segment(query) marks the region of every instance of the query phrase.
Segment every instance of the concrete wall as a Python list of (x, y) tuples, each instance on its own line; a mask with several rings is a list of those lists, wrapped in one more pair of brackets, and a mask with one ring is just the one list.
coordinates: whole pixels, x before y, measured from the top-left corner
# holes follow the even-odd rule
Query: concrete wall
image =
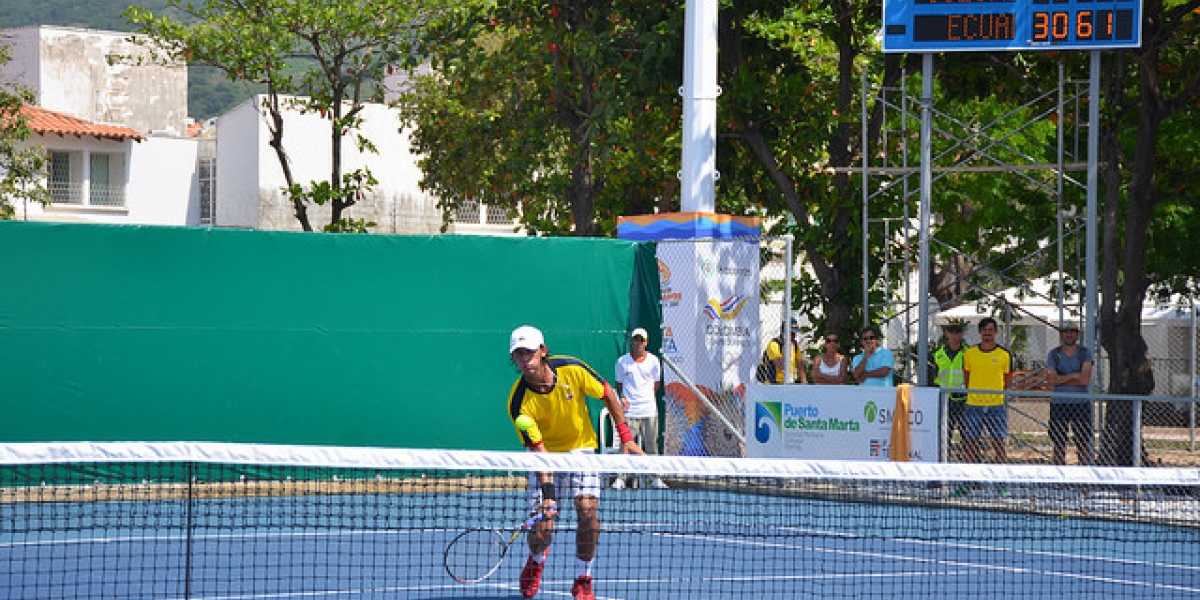
[(273, 153), (267, 144), (268, 137), (253, 102), (244, 102), (216, 119), (217, 140), (216, 163), (217, 181), (216, 226), (255, 229), (259, 228), (260, 174), (264, 167), (279, 170)]
[(187, 109), (187, 70), (184, 64), (163, 65), (155, 64), (148, 49), (126, 41), (131, 34), (71, 28), (42, 26), (13, 29), (3, 31), (13, 49), (14, 59), (4, 70), (7, 75), (36, 91), (39, 106), (73, 115), (93, 122), (124, 125), (144, 133), (163, 131), (181, 135), (186, 131)]
[[(298, 231), (299, 226), (290, 203), (279, 191), (286, 183), (274, 151), (268, 144), (270, 137), (266, 122), (260, 114), (261, 99), (252, 99), (236, 107), (217, 120), (218, 156), (218, 226)], [(362, 112), (362, 134), (374, 144), (379, 153), (360, 152), (351, 138), (343, 144), (342, 170), (346, 172), (367, 167), (378, 181), (374, 191), (345, 213), (348, 218), (363, 219), (378, 224), (371, 230), (377, 233), (437, 233), (441, 227), (441, 214), (435, 199), (419, 190), (420, 173), (415, 156), (410, 153), (408, 133), (399, 131), (399, 122), (394, 110), (382, 105), (367, 105)], [(284, 143), (296, 182), (304, 184), (328, 179), (332, 162), (329, 121), (316, 114), (302, 114), (294, 109), (285, 112)], [(329, 207), (310, 206), (308, 212), (313, 228), (318, 229), (328, 223)]]

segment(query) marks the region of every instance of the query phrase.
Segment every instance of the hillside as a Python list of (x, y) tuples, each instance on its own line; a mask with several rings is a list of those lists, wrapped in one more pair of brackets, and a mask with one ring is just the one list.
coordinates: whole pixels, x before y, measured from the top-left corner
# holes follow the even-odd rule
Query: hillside
[[(163, 11), (167, 0), (143, 0), (137, 3), (126, 0), (0, 0), (0, 28), (9, 28), (42, 25), (64, 26), (115, 31), (133, 31), (122, 15), (123, 11), (130, 5), (140, 5), (155, 11)], [(193, 66), (189, 68), (189, 115), (198, 121), (217, 116), (252, 95), (251, 85), (227, 81), (221, 72), (213, 68)]]

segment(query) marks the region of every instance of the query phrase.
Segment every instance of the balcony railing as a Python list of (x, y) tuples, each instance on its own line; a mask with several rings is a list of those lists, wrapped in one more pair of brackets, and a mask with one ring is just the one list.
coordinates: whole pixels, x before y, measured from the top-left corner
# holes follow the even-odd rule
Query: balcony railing
[(82, 206), (123, 207), (126, 203), (126, 195), (125, 186), (121, 185), (92, 184), (51, 182), (48, 185), (52, 204)]

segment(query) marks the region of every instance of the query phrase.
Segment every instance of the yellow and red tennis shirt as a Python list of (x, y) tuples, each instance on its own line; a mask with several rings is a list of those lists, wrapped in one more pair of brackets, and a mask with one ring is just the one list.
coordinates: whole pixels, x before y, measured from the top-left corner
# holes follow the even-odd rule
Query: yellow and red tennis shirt
[[(526, 414), (535, 421), (543, 436), (543, 442), (548, 452), (565, 452), (581, 448), (596, 448), (599, 444), (588, 413), (586, 397), (602, 399), (609, 385), (598, 373), (581, 360), (567, 356), (554, 356), (546, 359), (555, 376), (555, 386), (546, 394), (536, 392), (527, 385), (523, 377), (518, 379), (512, 388), (509, 399), (509, 416), (514, 421), (520, 414)], [(527, 433), (518, 431), (522, 444), (529, 444)]]

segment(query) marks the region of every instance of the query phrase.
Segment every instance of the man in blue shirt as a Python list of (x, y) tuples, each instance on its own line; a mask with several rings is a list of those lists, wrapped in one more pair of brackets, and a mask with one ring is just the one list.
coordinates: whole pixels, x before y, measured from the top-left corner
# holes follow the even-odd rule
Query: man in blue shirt
[[(1046, 381), (1051, 384), (1056, 395), (1051, 398), (1049, 426), (1049, 433), (1053, 446), (1053, 463), (1060, 465), (1065, 464), (1068, 432), (1073, 433), (1079, 464), (1090, 465), (1093, 461), (1094, 420), (1092, 400), (1085, 395), (1088, 390), (1094, 360), (1092, 350), (1078, 344), (1079, 327), (1074, 321), (1063, 321), (1059, 326), (1061, 345), (1049, 352), (1046, 363)], [(1079, 397), (1058, 397), (1059, 393), (1081, 393)]]

